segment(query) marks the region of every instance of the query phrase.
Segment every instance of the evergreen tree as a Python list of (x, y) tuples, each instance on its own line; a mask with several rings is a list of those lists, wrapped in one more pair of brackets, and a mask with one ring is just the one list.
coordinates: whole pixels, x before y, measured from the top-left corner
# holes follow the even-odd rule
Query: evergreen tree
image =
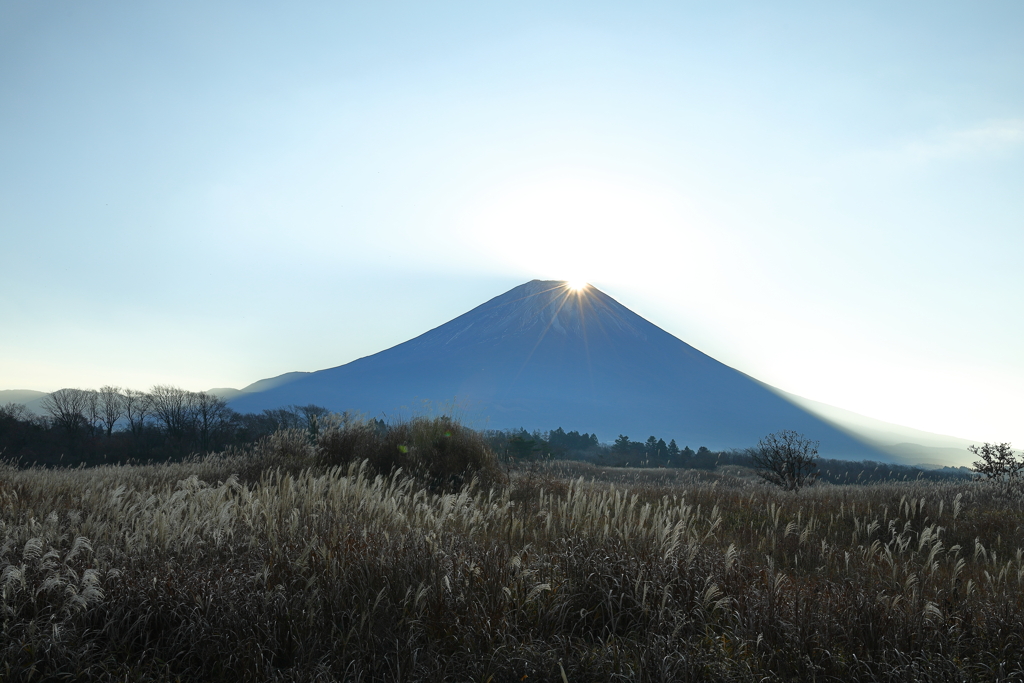
[(516, 460), (527, 460), (536, 458), (539, 454), (541, 449), (536, 440), (529, 433), (521, 429), (518, 433), (514, 433), (507, 441), (506, 450), (507, 455)]
[(692, 467), (700, 469), (714, 469), (717, 465), (718, 456), (705, 446), (700, 446), (692, 461)]

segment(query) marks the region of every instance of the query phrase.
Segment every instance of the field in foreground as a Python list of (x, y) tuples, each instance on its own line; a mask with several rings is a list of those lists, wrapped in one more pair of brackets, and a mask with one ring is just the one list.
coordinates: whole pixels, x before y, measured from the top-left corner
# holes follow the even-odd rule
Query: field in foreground
[(865, 486), (815, 486), (793, 494), (730, 475), (618, 472), (614, 481), (595, 468), (577, 464), (520, 469), (492, 489), (469, 485), (449, 493), (429, 493), (410, 479), (372, 477), (364, 466), (296, 467), (254, 452), (174, 464), (62, 470), (0, 468), (0, 680), (172, 680), (739, 681), (786, 680), (987, 681), (1024, 679), (1024, 545), (1021, 504), (981, 484), (908, 482)]

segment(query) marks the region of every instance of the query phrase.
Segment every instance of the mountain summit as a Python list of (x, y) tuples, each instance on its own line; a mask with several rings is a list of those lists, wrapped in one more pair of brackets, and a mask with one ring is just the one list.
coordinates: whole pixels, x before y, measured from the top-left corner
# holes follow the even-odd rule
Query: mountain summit
[(244, 412), (312, 402), (337, 411), (357, 411), (371, 416), (409, 414), (427, 402), (437, 405), (455, 404), (468, 423), (481, 428), (573, 429), (592, 432), (608, 442), (621, 432), (640, 440), (652, 434), (693, 446), (704, 445), (716, 449), (747, 447), (768, 433), (789, 428), (821, 441), (821, 453), (828, 457), (888, 459), (883, 453), (853, 438), (781, 396), (776, 390), (707, 356), (638, 315), (593, 286), (573, 290), (566, 282), (534, 280), (511, 290), (438, 327), (404, 343), (338, 367), (310, 373), (292, 373), (253, 384), (232, 400), (231, 406)]

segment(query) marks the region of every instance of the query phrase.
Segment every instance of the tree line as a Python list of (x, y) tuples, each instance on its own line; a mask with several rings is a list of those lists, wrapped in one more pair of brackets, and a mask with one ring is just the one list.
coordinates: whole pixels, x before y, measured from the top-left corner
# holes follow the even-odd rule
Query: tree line
[(519, 461), (539, 459), (576, 459), (589, 460), (604, 466), (660, 467), (684, 467), (702, 469), (713, 469), (722, 464), (733, 464), (737, 458), (743, 459), (742, 453), (730, 451), (713, 451), (702, 445), (695, 451), (687, 445), (681, 449), (673, 438), (667, 444), (664, 439), (652, 436), (645, 441), (634, 441), (622, 434), (610, 445), (600, 443), (596, 434), (574, 431), (565, 431), (562, 427), (549, 431), (534, 430), (530, 432), (523, 428), (512, 430), (492, 430), (485, 432), (485, 437), (493, 450), (500, 455)]
[(527, 461), (545, 459), (572, 459), (589, 461), (601, 466), (646, 468), (655, 467), (692, 469), (710, 471), (729, 466), (752, 469), (768, 475), (762, 477), (781, 486), (795, 488), (811, 479), (836, 484), (860, 484), (917, 479), (933, 481), (972, 478), (972, 472), (966, 468), (945, 468), (938, 470), (924, 470), (912, 466), (872, 461), (858, 461), (824, 458), (803, 451), (794, 462), (789, 451), (780, 449), (771, 437), (789, 437), (799, 442), (798, 435), (784, 431), (770, 436), (753, 448), (714, 451), (703, 445), (696, 450), (688, 446), (680, 448), (675, 440), (651, 436), (644, 441), (635, 441), (621, 433), (611, 445), (599, 443), (596, 435), (565, 430), (560, 427), (552, 431), (496, 430), (485, 432), (485, 437), (492, 450), (509, 461)]
[[(196, 453), (208, 453), (247, 446), (281, 429), (305, 430), (314, 441), (321, 426), (333, 414), (327, 408), (311, 404), (247, 413), (234, 412), (223, 398), (207, 392), (193, 392), (171, 385), (156, 385), (147, 392), (105, 385), (98, 390), (65, 388), (48, 395), (40, 402), (44, 415), (33, 415), (24, 405), (11, 403), (0, 407), (0, 458), (24, 465), (65, 465), (174, 460)], [(696, 450), (652, 435), (644, 441), (635, 441), (621, 433), (611, 445), (600, 443), (596, 434), (560, 428), (548, 431), (519, 429), (485, 431), (482, 435), (490, 449), (510, 463), (542, 459), (576, 459), (611, 467), (662, 467), (714, 470), (727, 465), (777, 473), (778, 482), (788, 486), (795, 471), (802, 484), (802, 470), (793, 470), (785, 457), (773, 468), (763, 450), (759, 463), (757, 449), (714, 451), (702, 445)], [(887, 480), (968, 478), (967, 470), (929, 471), (896, 464), (818, 458), (815, 450), (813, 476), (830, 483), (867, 483)], [(1001, 481), (1024, 481), (1024, 464), (1007, 476), (1001, 471), (991, 476)], [(998, 451), (971, 451), (994, 462), (1011, 450), (1003, 443)], [(374, 419), (375, 429), (387, 430), (385, 423)]]
[(518, 461), (541, 459), (577, 459), (588, 460), (600, 465), (626, 467), (677, 467), (712, 470), (721, 465), (737, 464), (750, 466), (751, 462), (745, 451), (714, 451), (702, 445), (696, 451), (688, 446), (680, 448), (674, 438), (667, 443), (663, 439), (652, 435), (645, 441), (634, 441), (622, 434), (610, 445), (600, 443), (596, 434), (574, 431), (565, 431), (561, 426), (554, 430), (530, 432), (523, 428), (515, 430), (491, 430), (485, 433), (485, 438), (496, 453)]
[(0, 456), (23, 464), (91, 464), (137, 460), (165, 460), (179, 458), (194, 453), (209, 453), (249, 444), (282, 428), (310, 430), (315, 435), (318, 423), (331, 413), (326, 408), (314, 405), (296, 406), (253, 413), (240, 413), (231, 409), (223, 398), (208, 392), (195, 392), (169, 385), (157, 385), (146, 391), (107, 386), (97, 389), (64, 388), (47, 395), (41, 401), (42, 415), (34, 415), (22, 404), (10, 403), (0, 407)]

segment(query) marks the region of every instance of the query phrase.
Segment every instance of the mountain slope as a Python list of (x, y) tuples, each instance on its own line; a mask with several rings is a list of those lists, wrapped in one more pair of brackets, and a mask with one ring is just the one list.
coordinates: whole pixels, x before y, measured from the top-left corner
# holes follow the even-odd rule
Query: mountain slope
[(33, 414), (40, 415), (45, 412), (42, 406), (42, 400), (48, 395), (47, 393), (33, 390), (0, 390), (0, 405), (4, 405), (8, 403), (13, 403), (25, 405), (28, 410)]
[(785, 392), (778, 392), (785, 398), (862, 441), (892, 455), (898, 460), (924, 465), (945, 466), (966, 466), (973, 458), (967, 450), (969, 445), (982, 443), (980, 441), (933, 433), (879, 420)]
[(309, 373), (291, 373), (247, 387), (230, 401), (233, 408), (243, 411), (310, 403), (377, 416), (410, 415), (427, 403), (444, 406), (455, 403), (463, 417), (477, 428), (563, 428), (594, 432), (608, 442), (621, 432), (640, 440), (652, 434), (695, 447), (740, 448), (752, 445), (763, 435), (781, 429), (794, 429), (820, 441), (823, 456), (885, 460), (889, 457), (785, 399), (766, 386), (704, 354), (647, 321), (592, 286), (577, 294), (561, 282), (535, 280), (506, 292), (443, 325), (395, 347), (335, 368)]
[(0, 390), (0, 405), (11, 403), (27, 404), (28, 403), (38, 401), (47, 395), (45, 392), (30, 390)]

